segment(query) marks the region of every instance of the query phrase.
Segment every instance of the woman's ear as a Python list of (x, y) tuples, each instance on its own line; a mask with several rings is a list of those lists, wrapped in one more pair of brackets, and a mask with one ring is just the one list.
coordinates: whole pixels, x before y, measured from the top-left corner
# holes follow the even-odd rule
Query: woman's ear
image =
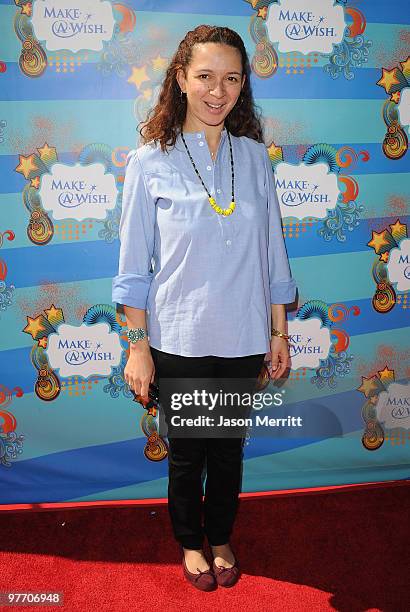
[(183, 71), (180, 67), (180, 69), (178, 69), (176, 75), (176, 79), (181, 90), (181, 91), (185, 91), (185, 87), (186, 83), (185, 76)]

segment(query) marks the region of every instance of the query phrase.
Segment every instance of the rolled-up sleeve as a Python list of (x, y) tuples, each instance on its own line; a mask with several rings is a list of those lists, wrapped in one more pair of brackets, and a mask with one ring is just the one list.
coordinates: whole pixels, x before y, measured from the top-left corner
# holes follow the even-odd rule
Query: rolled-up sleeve
[(120, 248), (118, 275), (113, 278), (112, 287), (112, 301), (121, 304), (142, 309), (146, 309), (147, 298), (153, 275), (151, 268), (151, 263), (154, 247), (155, 203), (151, 196), (147, 187), (142, 167), (136, 149), (128, 153), (123, 189), (122, 208), (119, 230)]
[(295, 300), (296, 292), (296, 283), (291, 274), (287, 253), (282, 231), (281, 217), (280, 208), (275, 187), (272, 166), (266, 146), (261, 142), (264, 151), (265, 179), (265, 184), (267, 189), (268, 195), (269, 236), (268, 241), (268, 260), (269, 266), (270, 298), (271, 304), (284, 304), (291, 303)]

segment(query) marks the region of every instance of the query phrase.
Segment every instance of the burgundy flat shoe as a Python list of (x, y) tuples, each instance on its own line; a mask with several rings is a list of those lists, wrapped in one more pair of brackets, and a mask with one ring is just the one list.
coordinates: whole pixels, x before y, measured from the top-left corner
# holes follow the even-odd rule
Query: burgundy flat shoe
[(240, 576), (239, 564), (236, 558), (233, 567), (228, 568), (221, 566), (216, 565), (215, 561), (213, 561), (213, 568), (217, 583), (221, 586), (226, 587), (230, 587), (234, 585), (238, 580)]
[(199, 574), (191, 573), (186, 566), (185, 557), (183, 552), (183, 569), (184, 575), (187, 581), (191, 583), (195, 587), (203, 591), (209, 591), (213, 590), (217, 587), (217, 583), (213, 572), (211, 568), (202, 572), (198, 567)]

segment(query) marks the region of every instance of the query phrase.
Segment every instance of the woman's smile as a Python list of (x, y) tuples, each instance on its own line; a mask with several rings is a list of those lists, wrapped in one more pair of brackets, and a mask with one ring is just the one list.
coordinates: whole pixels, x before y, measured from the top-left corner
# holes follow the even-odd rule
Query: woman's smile
[(213, 104), (206, 102), (205, 103), (209, 112), (214, 115), (217, 115), (222, 113), (224, 109), (225, 105), (226, 104)]

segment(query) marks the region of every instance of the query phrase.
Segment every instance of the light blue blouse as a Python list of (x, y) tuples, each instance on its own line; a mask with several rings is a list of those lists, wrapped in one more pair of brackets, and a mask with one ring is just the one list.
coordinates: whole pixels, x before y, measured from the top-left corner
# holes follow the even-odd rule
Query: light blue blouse
[[(120, 225), (120, 250), (118, 275), (113, 279), (112, 301), (117, 303), (146, 310), (149, 345), (162, 351), (183, 356), (205, 356), (236, 357), (270, 352), (271, 304), (293, 303), (297, 286), (291, 274), (282, 232), (280, 211), (274, 184), (271, 162), (265, 145), (247, 137), (231, 136), (235, 175), (235, 211), (227, 217), (217, 214), (210, 205), (207, 194), (195, 172), (179, 133), (175, 146), (165, 154), (157, 143), (148, 143), (128, 153)], [(215, 162), (212, 160), (204, 132), (184, 133), (185, 140), (203, 181), (219, 206), (227, 208), (231, 201), (231, 169), (228, 136), (224, 127)]]

